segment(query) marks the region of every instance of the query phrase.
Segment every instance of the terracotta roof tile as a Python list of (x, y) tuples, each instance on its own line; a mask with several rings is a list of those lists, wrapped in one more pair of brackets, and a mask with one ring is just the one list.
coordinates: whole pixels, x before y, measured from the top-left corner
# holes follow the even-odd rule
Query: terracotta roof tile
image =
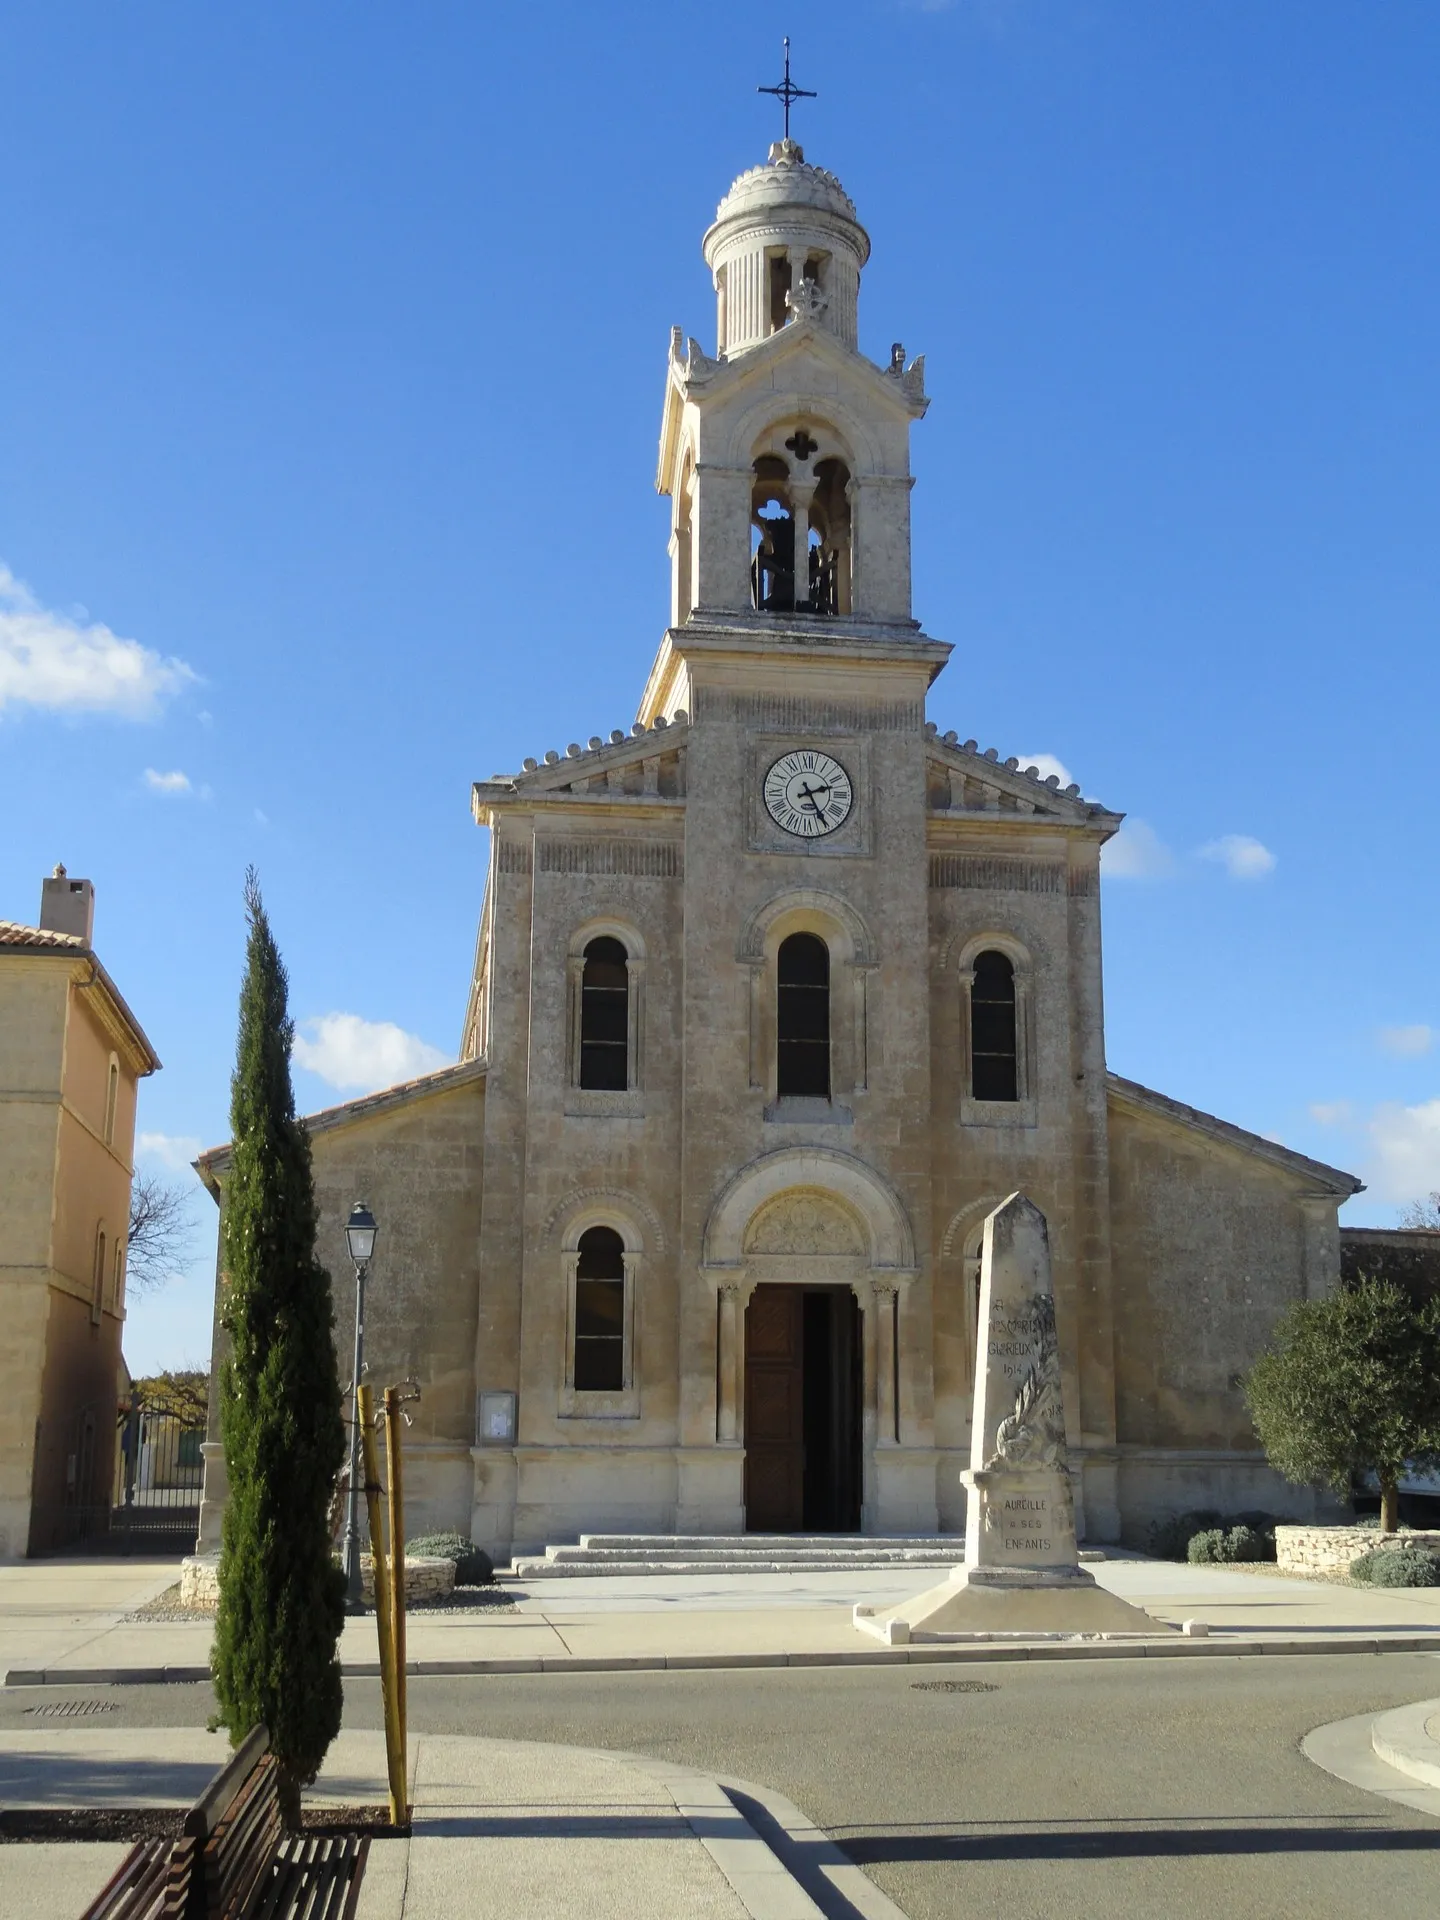
[(6, 920), (0, 920), (0, 947), (44, 948), (82, 953), (88, 951), (85, 941), (79, 936), (35, 928)]

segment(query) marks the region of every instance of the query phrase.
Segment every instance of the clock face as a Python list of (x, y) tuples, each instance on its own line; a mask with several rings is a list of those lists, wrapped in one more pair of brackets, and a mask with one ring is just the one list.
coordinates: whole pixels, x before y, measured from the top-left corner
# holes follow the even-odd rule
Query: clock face
[(811, 750), (797, 750), (785, 754), (770, 767), (764, 779), (763, 793), (768, 812), (783, 830), (799, 837), (814, 838), (831, 833), (845, 821), (853, 805), (853, 788), (848, 774), (838, 762), (826, 754)]

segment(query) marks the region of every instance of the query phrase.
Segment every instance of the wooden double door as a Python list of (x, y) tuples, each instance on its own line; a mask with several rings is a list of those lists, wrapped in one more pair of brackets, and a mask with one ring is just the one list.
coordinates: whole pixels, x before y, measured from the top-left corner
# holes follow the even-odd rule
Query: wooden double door
[(859, 1529), (861, 1482), (861, 1359), (860, 1316), (853, 1292), (847, 1287), (758, 1286), (750, 1298), (745, 1320), (745, 1499), (747, 1532), (851, 1532)]

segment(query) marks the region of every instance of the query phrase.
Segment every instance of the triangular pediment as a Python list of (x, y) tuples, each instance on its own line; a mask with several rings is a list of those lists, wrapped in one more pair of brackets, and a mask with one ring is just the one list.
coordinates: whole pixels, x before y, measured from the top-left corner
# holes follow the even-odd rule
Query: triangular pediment
[(997, 748), (981, 751), (975, 741), (960, 742), (952, 735), (941, 737), (933, 723), (927, 724), (926, 771), (928, 806), (932, 813), (988, 813), (1021, 814), (1073, 825), (1117, 822), (1122, 817), (1083, 797), (1077, 784), (1061, 789), (1057, 775), (1042, 778), (1037, 767), (1023, 765), (1015, 755), (1002, 761)]
[(681, 710), (668, 722), (663, 718), (628, 735), (615, 733), (606, 741), (595, 735), (585, 747), (573, 742), (564, 753), (552, 748), (543, 759), (528, 758), (518, 773), (496, 775), (475, 787), (476, 805), (512, 799), (543, 800), (678, 799), (684, 797), (688, 718)]
[[(692, 339), (684, 356), (672, 349), (669, 378), (687, 399), (707, 400), (748, 384), (761, 386), (811, 384), (815, 374), (860, 385), (875, 401), (913, 420), (922, 417), (929, 405), (923, 386), (924, 360), (922, 355), (901, 372), (888, 371), (846, 344), (821, 324), (800, 317), (732, 359), (715, 360), (703, 354)], [(812, 375), (797, 382), (796, 373)]]
[(682, 415), (687, 401), (704, 409), (733, 399), (748, 388), (856, 393), (867, 403), (908, 422), (922, 418), (930, 403), (924, 391), (924, 355), (903, 366), (887, 371), (840, 340), (824, 326), (803, 316), (732, 359), (712, 359), (692, 339), (686, 340), (678, 327), (672, 333), (656, 484), (661, 494), (671, 493), (680, 448)]

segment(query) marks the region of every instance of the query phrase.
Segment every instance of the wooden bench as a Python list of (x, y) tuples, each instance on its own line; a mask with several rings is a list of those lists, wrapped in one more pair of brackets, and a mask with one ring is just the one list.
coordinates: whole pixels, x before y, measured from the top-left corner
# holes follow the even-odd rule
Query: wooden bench
[(279, 1920), (298, 1911), (308, 1920), (352, 1920), (369, 1845), (368, 1836), (287, 1834), (280, 1820), (277, 1767), (264, 1726), (253, 1730), (185, 1815), (181, 1836), (173, 1842), (155, 1841), (137, 1844), (80, 1920)]

